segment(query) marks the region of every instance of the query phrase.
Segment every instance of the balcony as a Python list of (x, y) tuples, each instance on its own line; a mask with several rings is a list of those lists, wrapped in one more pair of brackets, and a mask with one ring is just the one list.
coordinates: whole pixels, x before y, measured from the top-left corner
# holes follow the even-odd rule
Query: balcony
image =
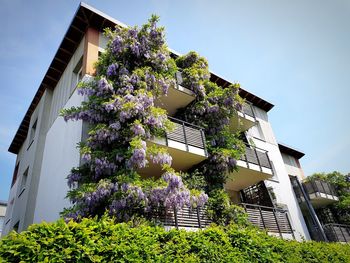
[(278, 235), (282, 238), (295, 239), (294, 233), (288, 214), (288, 210), (283, 209), (264, 206), (258, 206), (260, 205), (242, 203), (242, 205), (248, 215), (248, 220), (254, 225), (260, 228), (265, 230), (272, 235)]
[(251, 103), (247, 102), (246, 102), (242, 105), (242, 109), (241, 111), (237, 111), (236, 115), (230, 119), (230, 123), (229, 126), (231, 131), (245, 131), (249, 129), (255, 125), (256, 120), (252, 105)]
[(335, 242), (350, 242), (350, 225), (339, 224), (331, 223), (332, 224), (328, 224), (324, 225), (324, 230), (328, 239), (328, 241)]
[[(166, 110), (169, 116), (174, 116), (177, 110), (185, 107), (195, 100), (195, 96), (193, 92), (189, 89), (184, 86), (183, 83), (182, 73), (179, 70), (175, 75), (176, 86), (170, 87), (166, 96), (161, 96), (160, 98), (156, 99), (154, 103), (156, 107), (162, 108)], [(242, 107), (242, 111), (237, 111), (237, 114), (231, 118), (229, 125), (231, 131), (245, 131), (255, 125), (256, 120), (252, 105), (251, 103), (245, 102)]]
[(176, 85), (174, 87), (170, 87), (166, 96), (162, 96), (156, 100), (155, 101), (154, 103), (156, 107), (159, 107), (164, 109), (167, 110), (169, 116), (173, 116), (176, 112), (178, 109), (186, 107), (189, 104), (195, 99), (195, 97), (194, 93), (190, 90), (182, 86), (182, 79), (181, 72), (177, 72), (175, 76), (176, 81)]
[(272, 164), (271, 163), (268, 154), (265, 150), (247, 145), (245, 154), (237, 162), (239, 169), (238, 171), (235, 171), (229, 174), (229, 178), (226, 183), (225, 188), (231, 190), (238, 191), (255, 184), (259, 182), (267, 179), (272, 178), (273, 174)]
[(180, 210), (174, 209), (170, 209), (164, 210), (160, 213), (154, 213), (154, 220), (159, 223), (166, 227), (172, 228), (172, 227), (188, 229), (201, 229), (207, 227), (212, 222), (208, 218), (206, 214), (205, 208), (191, 208), (187, 206)]
[(318, 208), (326, 206), (339, 200), (334, 188), (330, 183), (320, 180), (310, 180), (312, 181), (304, 182), (303, 185), (304, 189), (305, 189), (309, 196), (310, 201), (315, 208)]
[[(180, 120), (170, 117), (168, 118), (174, 123), (175, 129), (167, 134), (163, 137), (158, 137), (151, 140), (147, 141), (148, 145), (156, 144), (160, 146), (166, 147), (169, 153), (172, 157), (172, 167), (177, 171), (185, 171), (197, 164), (203, 161), (207, 158), (207, 155), (204, 132), (202, 128)], [(147, 177), (154, 176), (160, 176), (162, 172), (160, 165), (157, 165), (150, 162), (149, 166), (140, 170), (139, 173), (143, 176)]]

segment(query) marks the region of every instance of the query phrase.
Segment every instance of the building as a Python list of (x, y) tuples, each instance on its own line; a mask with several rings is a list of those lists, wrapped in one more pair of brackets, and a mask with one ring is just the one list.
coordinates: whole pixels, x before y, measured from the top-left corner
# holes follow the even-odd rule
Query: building
[(3, 227), (5, 222), (5, 216), (6, 212), (7, 202), (3, 201), (0, 201), (0, 235), (1, 237)]
[(350, 242), (350, 225), (339, 224), (337, 219), (330, 210), (325, 213), (325, 207), (338, 201), (339, 199), (334, 186), (327, 182), (317, 179), (307, 180), (304, 175), (298, 160), (304, 156), (304, 154), (298, 150), (282, 144), (279, 144), (280, 149), (287, 171), (292, 183), (294, 191), (303, 215), (311, 237), (313, 240), (322, 241)]
[[(79, 80), (94, 74), (93, 64), (106, 46), (107, 40), (102, 34), (103, 28), (126, 25), (83, 3), (79, 7), (69, 27), (9, 148), (17, 157), (9, 198), (9, 204), (4, 227), (4, 235), (13, 229), (21, 231), (27, 228), (30, 224), (45, 221), (53, 221), (59, 218), (59, 213), (71, 204), (65, 197), (68, 190), (66, 178), (72, 167), (79, 165), (80, 157), (76, 144), (81, 141), (84, 135), (84, 126), (81, 121), (65, 123), (58, 111), (81, 103), (83, 98), (78, 95), (75, 88)], [(272, 234), (285, 238), (310, 239), (309, 232), (295, 194), (278, 144), (267, 116), (274, 105), (241, 88), (240, 94), (247, 102), (243, 108), (231, 122), (231, 131), (240, 131), (246, 143), (246, 154), (238, 161), (239, 171), (231, 174), (225, 187), (235, 203), (241, 203), (249, 215), (249, 219)], [(184, 129), (177, 129), (162, 140), (151, 142), (167, 146), (173, 158), (173, 167), (177, 170), (185, 170), (206, 159), (205, 135), (199, 127), (185, 123), (180, 120), (172, 119), (177, 125), (181, 125)], [(177, 74), (178, 86), (170, 90), (168, 96), (160, 99), (157, 103), (167, 109), (169, 116), (173, 115), (177, 109), (188, 105), (194, 98), (192, 92), (181, 85), (181, 76)], [(179, 226), (190, 227), (198, 223), (201, 228), (201, 221), (179, 216), (174, 225)], [(229, 82), (213, 72), (210, 79), (221, 86), (228, 86)], [(142, 173), (153, 173), (155, 168), (151, 166)], [(191, 131), (191, 138), (187, 135)]]

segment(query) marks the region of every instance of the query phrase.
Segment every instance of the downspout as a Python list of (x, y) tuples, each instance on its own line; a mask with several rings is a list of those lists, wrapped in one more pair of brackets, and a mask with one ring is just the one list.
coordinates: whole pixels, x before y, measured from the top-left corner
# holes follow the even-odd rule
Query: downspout
[(323, 240), (327, 242), (328, 240), (325, 233), (323, 228), (312, 205), (309, 199), (309, 197), (304, 188), (297, 177), (295, 176), (294, 175), (294, 179), (297, 183), (299, 188), (300, 188), (304, 198), (307, 206), (310, 212), (311, 216), (313, 220), (316, 224), (320, 231)]

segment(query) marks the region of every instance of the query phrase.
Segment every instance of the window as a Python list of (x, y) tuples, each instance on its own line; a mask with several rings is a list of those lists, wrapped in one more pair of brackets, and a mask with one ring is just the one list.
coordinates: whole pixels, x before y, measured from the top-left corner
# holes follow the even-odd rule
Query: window
[(4, 216), (0, 216), (0, 235), (2, 233), (3, 225), (4, 225), (4, 221), (5, 217)]
[(273, 161), (270, 160), (272, 170), (273, 174), (273, 177), (269, 180), (276, 181), (278, 182), (278, 178), (277, 174)]
[(20, 221), (19, 221), (13, 226), (13, 230), (17, 232), (18, 232), (19, 225)]
[(17, 163), (16, 167), (15, 165), (15, 170), (14, 171), (12, 180), (11, 187), (12, 188), (15, 183), (17, 179), (18, 171), (19, 167), (19, 163)]
[(24, 191), (26, 186), (28, 175), (29, 166), (25, 171), (22, 176), (20, 188), (20, 190), (19, 197)]
[(80, 80), (81, 81), (83, 77), (82, 74), (82, 68), (80, 68), (77, 74), (77, 82), (78, 84)]
[(33, 124), (30, 131), (29, 144), (28, 149), (29, 149), (34, 140), (35, 135), (37, 126), (37, 123), (38, 119), (36, 119)]
[(270, 187), (267, 187), (268, 192), (270, 196), (272, 202), (275, 206), (277, 203), (277, 199), (276, 194), (272, 186), (268, 186)]
[(72, 90), (74, 90), (78, 83), (82, 80), (83, 76), (82, 67), (83, 61), (83, 57), (81, 57), (75, 67), (73, 71), (72, 80)]
[(262, 131), (260, 123), (257, 120), (256, 125), (255, 125), (248, 130), (248, 134), (253, 137), (261, 140), (265, 141), (265, 138), (263, 134), (263, 131)]

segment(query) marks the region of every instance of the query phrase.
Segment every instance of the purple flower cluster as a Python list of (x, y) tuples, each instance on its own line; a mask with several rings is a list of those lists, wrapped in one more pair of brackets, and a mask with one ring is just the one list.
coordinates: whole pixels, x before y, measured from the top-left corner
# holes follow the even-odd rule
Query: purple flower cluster
[(181, 177), (178, 176), (172, 173), (167, 173), (161, 178), (168, 183), (167, 187), (160, 187), (152, 189), (149, 195), (149, 199), (150, 207), (156, 208), (160, 207), (181, 209), (185, 206), (190, 205), (190, 194), (189, 190), (185, 188), (183, 183)]
[(117, 168), (116, 164), (113, 163), (108, 161), (106, 157), (101, 157), (103, 158), (95, 158), (94, 161), (91, 166), (91, 170), (95, 172), (95, 179), (100, 178), (102, 174), (103, 175), (111, 175)]
[(160, 115), (149, 114), (145, 119), (145, 124), (149, 125), (151, 129), (152, 128), (164, 128), (164, 124), (167, 119), (167, 116), (158, 114)]
[(73, 171), (68, 175), (67, 179), (67, 183), (70, 188), (76, 187), (78, 182), (81, 180), (81, 173), (75, 170), (71, 170)]
[(212, 105), (214, 106), (210, 106), (207, 110), (207, 113), (211, 114), (214, 113), (214, 114), (218, 112), (219, 112), (219, 106), (217, 105)]
[(101, 205), (101, 203), (105, 201), (114, 193), (118, 190), (118, 184), (116, 183), (107, 182), (104, 182), (100, 183), (95, 191), (87, 193), (85, 193), (81, 201), (82, 202), (83, 202), (85, 206), (89, 208), (90, 212), (94, 210)]
[(74, 111), (70, 113), (66, 113), (64, 116), (64, 120), (67, 122), (69, 120), (71, 120), (76, 121), (81, 120), (85, 121), (89, 123), (96, 123), (105, 121), (105, 117), (100, 113), (92, 109), (90, 109), (86, 110)]
[(117, 35), (112, 42), (111, 47), (113, 54), (117, 56), (120, 54), (123, 49), (123, 42), (124, 42), (121, 36)]
[(120, 188), (121, 198), (114, 199), (109, 207), (109, 213), (116, 216), (119, 220), (123, 220), (127, 221), (136, 211), (143, 212), (146, 210), (147, 202), (148, 202), (147, 197), (141, 188), (138, 186), (123, 183)]
[(85, 162), (90, 162), (91, 160), (91, 154), (87, 153), (83, 153), (85, 154), (82, 154), (82, 160)]
[(144, 136), (146, 134), (145, 130), (141, 124), (134, 124), (131, 128), (132, 131), (135, 136)]
[(156, 155), (152, 154), (150, 155), (150, 159), (151, 159), (153, 163), (162, 165), (166, 165), (165, 164), (170, 166), (172, 162), (172, 158), (168, 153), (164, 152), (159, 152), (155, 154)]
[(208, 195), (204, 193), (202, 193), (197, 196), (195, 195), (191, 195), (190, 200), (190, 206), (193, 208), (202, 207), (207, 203), (208, 199)]
[(99, 96), (103, 96), (113, 94), (114, 92), (113, 86), (104, 78), (101, 78), (98, 82), (96, 95)]
[(148, 164), (148, 162), (146, 158), (146, 150), (143, 148), (137, 148), (135, 149), (134, 149), (131, 157), (128, 161), (128, 165), (129, 167), (134, 169), (143, 168)]
[(75, 221), (79, 221), (80, 218), (85, 216), (86, 214), (81, 208), (80, 210), (72, 211), (64, 215), (64, 219), (66, 223), (67, 223), (72, 220)]
[(119, 134), (117, 130), (104, 128), (102, 128), (97, 130), (92, 134), (90, 134), (88, 141), (88, 145), (93, 148), (95, 148), (101, 145), (105, 144), (109, 144), (113, 142), (119, 138)]
[(118, 72), (117, 71), (119, 66), (118, 63), (114, 63), (110, 65), (109, 65), (107, 69), (107, 72), (106, 73), (108, 77), (116, 76)]
[(141, 141), (141, 146), (140, 148), (136, 148), (133, 150), (131, 158), (128, 161), (128, 166), (132, 169), (145, 168), (148, 163), (147, 159), (146, 158), (146, 150), (147, 148), (146, 143), (145, 141)]
[(77, 89), (77, 92), (79, 95), (86, 96), (84, 95), (88, 96), (92, 96), (96, 94), (95, 90), (90, 87), (84, 86), (82, 87)]
[(121, 122), (125, 122), (130, 119), (135, 117), (139, 117), (140, 118), (144, 116), (148, 113), (148, 109), (152, 106), (153, 106), (153, 97), (145, 93), (139, 93), (134, 96), (130, 94), (125, 95), (122, 99), (122, 104), (132, 105), (134, 107), (124, 107), (120, 110), (119, 115), (119, 121)]
[(185, 206), (188, 206), (190, 203), (190, 193), (189, 191), (184, 189), (185, 190), (180, 190), (171, 192), (167, 195), (165, 200), (164, 205), (166, 208), (174, 208), (181, 209)]
[(141, 65), (147, 61), (152, 63), (157, 68), (166, 68), (167, 64), (167, 60), (169, 56), (167, 52), (166, 53), (162, 52), (165, 42), (162, 28), (157, 28), (155, 24), (150, 27), (145, 27), (140, 30), (136, 28), (130, 28), (126, 30), (119, 30), (116, 37), (113, 40), (110, 45), (111, 50), (113, 55), (118, 58), (130, 58), (130, 55), (134, 57), (132, 62), (137, 65)]
[(114, 130), (118, 130), (116, 131), (120, 130), (121, 126), (120, 122), (118, 121), (114, 122), (109, 125), (109, 129), (110, 128)]

